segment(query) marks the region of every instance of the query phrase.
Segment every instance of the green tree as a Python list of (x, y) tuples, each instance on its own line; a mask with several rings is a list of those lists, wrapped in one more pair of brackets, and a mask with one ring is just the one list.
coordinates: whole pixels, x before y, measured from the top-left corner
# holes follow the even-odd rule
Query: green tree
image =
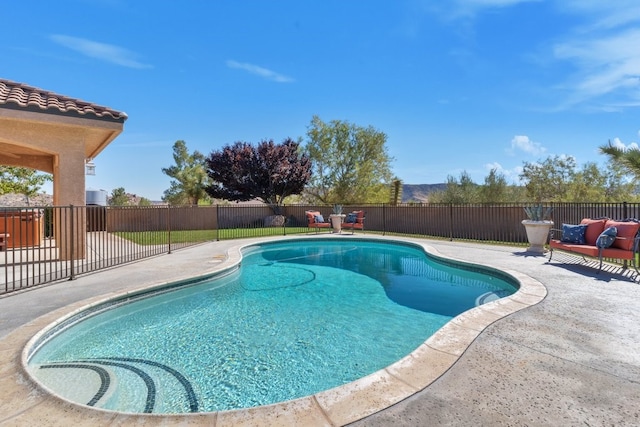
[(117, 188), (113, 189), (109, 198), (109, 206), (125, 206), (129, 205), (129, 197), (124, 188), (122, 186)]
[(618, 202), (622, 200), (629, 201), (634, 200), (638, 197), (634, 194), (635, 185), (627, 179), (628, 175), (625, 169), (618, 164), (609, 162), (608, 167), (601, 169), (595, 162), (587, 162), (580, 170), (575, 173), (573, 180), (569, 184), (569, 190), (565, 202)]
[(507, 196), (504, 202), (522, 202), (527, 200), (526, 188), (522, 186), (518, 185), (508, 185), (508, 191)]
[(206, 189), (211, 183), (206, 171), (206, 160), (205, 156), (196, 150), (191, 154), (189, 154), (185, 141), (179, 140), (174, 143), (173, 150), (174, 165), (167, 168), (162, 168), (162, 172), (173, 179), (170, 182), (170, 188), (164, 191), (162, 200), (173, 205), (183, 204), (198, 205), (199, 201), (203, 199), (208, 199), (208, 195)]
[(576, 160), (571, 156), (557, 156), (550, 156), (542, 162), (533, 163), (525, 162), (523, 168), (520, 178), (524, 183), (527, 196), (532, 202), (538, 202), (567, 201), (570, 184), (574, 179), (576, 172)]
[(475, 184), (467, 172), (462, 171), (459, 180), (450, 174), (447, 178), (447, 186), (445, 190), (434, 193), (429, 197), (430, 202), (435, 203), (449, 203), (453, 204), (476, 203), (479, 201), (479, 186)]
[(305, 191), (311, 201), (329, 204), (380, 203), (389, 201), (389, 188), (392, 178), (390, 165), (393, 159), (389, 155), (385, 146), (387, 135), (370, 126), (366, 128), (344, 121), (335, 120), (328, 123), (323, 122), (318, 116), (314, 116), (307, 132), (308, 140), (306, 146), (306, 151), (313, 164), (311, 180)]
[(604, 173), (606, 180), (604, 191), (605, 196), (604, 201), (607, 202), (632, 201), (637, 201), (639, 198), (634, 180), (630, 176), (627, 169), (616, 163), (609, 161), (604, 169)]
[(23, 194), (29, 197), (36, 195), (40, 190), (43, 184), (48, 181), (52, 181), (52, 176), (49, 174), (44, 174), (30, 168), (6, 166), (0, 166), (0, 195), (13, 193), (18, 194)]
[(151, 206), (152, 204), (150, 200), (144, 197), (142, 197), (139, 202), (138, 205), (139, 206)]
[(607, 145), (600, 146), (599, 149), (600, 153), (608, 156), (610, 161), (621, 166), (637, 179), (640, 179), (640, 149), (636, 147), (628, 148), (627, 147), (612, 144), (610, 140)]
[(607, 179), (598, 167), (596, 163), (590, 162), (583, 165), (583, 168), (575, 173), (572, 180), (568, 185), (567, 197), (562, 201), (571, 202), (582, 202), (586, 201), (593, 202), (605, 202), (605, 190)]
[(231, 146), (225, 146), (221, 150), (212, 152), (206, 160), (207, 171), (212, 183), (206, 190), (211, 197), (234, 201), (246, 201), (254, 199), (259, 199), (271, 205), (278, 214), (277, 207), (283, 203), (285, 198), (302, 192), (309, 179), (311, 171), (311, 164), (309, 158), (300, 151), (299, 143), (287, 138), (280, 144), (276, 144), (271, 140), (263, 140), (256, 146), (243, 142), (237, 142)]
[(506, 179), (503, 174), (498, 172), (496, 168), (493, 168), (485, 178), (484, 185), (479, 188), (479, 198), (481, 203), (503, 203), (508, 201), (509, 189)]

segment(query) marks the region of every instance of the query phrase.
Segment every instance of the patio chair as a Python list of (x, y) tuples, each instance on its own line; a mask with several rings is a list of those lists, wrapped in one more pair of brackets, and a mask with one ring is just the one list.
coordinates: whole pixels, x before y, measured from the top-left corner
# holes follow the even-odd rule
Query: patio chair
[(0, 233), (0, 251), (4, 251), (3, 250), (8, 247), (8, 239), (10, 236), (10, 234), (8, 233)]
[(330, 222), (327, 222), (319, 211), (304, 211), (307, 217), (308, 223), (308, 228), (315, 228), (317, 234), (321, 228), (327, 228), (328, 230), (332, 230), (332, 226)]
[(345, 220), (342, 224), (342, 229), (351, 229), (353, 235), (356, 229), (364, 231), (364, 227), (365, 213), (362, 209), (358, 211), (354, 211), (346, 216)]

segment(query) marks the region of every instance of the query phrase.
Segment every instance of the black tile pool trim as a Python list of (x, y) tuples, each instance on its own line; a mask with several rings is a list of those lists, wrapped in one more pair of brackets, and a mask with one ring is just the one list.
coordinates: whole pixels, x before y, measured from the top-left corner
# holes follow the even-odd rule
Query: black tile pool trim
[(101, 383), (99, 389), (90, 401), (86, 403), (89, 406), (95, 406), (106, 393), (113, 382), (111, 380), (111, 376), (106, 369), (96, 365), (114, 366), (129, 370), (141, 377), (147, 388), (147, 395), (144, 413), (151, 413), (155, 405), (157, 391), (156, 390), (155, 382), (149, 373), (128, 363), (134, 363), (143, 364), (161, 369), (173, 376), (184, 388), (190, 412), (194, 413), (198, 412), (199, 406), (198, 399), (191, 383), (184, 375), (175, 369), (161, 363), (150, 360), (137, 358), (115, 357), (105, 357), (103, 358), (96, 358), (76, 360), (65, 362), (55, 362), (42, 365), (38, 368), (45, 369), (59, 368), (86, 369), (96, 372), (99, 375)]
[(54, 368), (63, 369), (86, 369), (94, 371), (99, 375), (101, 383), (99, 389), (93, 397), (87, 404), (89, 406), (94, 406), (106, 393), (110, 386), (110, 376), (107, 370), (98, 366), (89, 365), (75, 362), (71, 362), (69, 363), (55, 363), (40, 366), (40, 369), (56, 369)]
[[(151, 360), (135, 358), (127, 358), (109, 357), (104, 359), (145, 364), (162, 369), (175, 377), (178, 382), (182, 385), (185, 390), (190, 412), (198, 412), (199, 406), (196, 394), (191, 383), (182, 373), (167, 365), (157, 362)], [(99, 359), (89, 359), (92, 360), (101, 360)]]

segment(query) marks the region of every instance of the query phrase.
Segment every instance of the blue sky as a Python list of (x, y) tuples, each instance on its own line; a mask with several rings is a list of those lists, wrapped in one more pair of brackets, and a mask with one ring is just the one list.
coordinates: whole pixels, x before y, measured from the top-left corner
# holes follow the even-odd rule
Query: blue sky
[(395, 174), (408, 184), (439, 183), (466, 170), (477, 184), (495, 167), (515, 184), (523, 163), (544, 159), (550, 155), (572, 155), (580, 165), (590, 161), (606, 164), (597, 147), (610, 141), (628, 146), (640, 140), (640, 3), (636, 0), (405, 0), (319, 1), (259, 0), (225, 1), (66, 0), (56, 1), (11, 2), (0, 27), (0, 76), (128, 113), (124, 132), (94, 160), (97, 175), (87, 177), (87, 188), (111, 191), (116, 187), (158, 201), (170, 182), (160, 169), (173, 165), (172, 146), (179, 139), (205, 155), (235, 141), (258, 142), (263, 139), (304, 138), (313, 114), (326, 121), (338, 119), (384, 131)]

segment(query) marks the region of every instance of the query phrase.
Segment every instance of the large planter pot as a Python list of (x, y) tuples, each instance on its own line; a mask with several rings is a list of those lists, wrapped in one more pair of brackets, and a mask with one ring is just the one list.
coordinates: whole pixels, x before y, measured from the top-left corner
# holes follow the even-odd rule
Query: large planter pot
[(546, 244), (550, 229), (554, 225), (553, 221), (541, 221), (523, 220), (522, 223), (525, 227), (528, 240), (530, 245), (527, 251), (538, 254), (543, 254), (545, 251), (544, 245)]
[(335, 233), (341, 233), (341, 227), (343, 222), (346, 215), (342, 214), (330, 214), (330, 221), (332, 225), (333, 231)]

